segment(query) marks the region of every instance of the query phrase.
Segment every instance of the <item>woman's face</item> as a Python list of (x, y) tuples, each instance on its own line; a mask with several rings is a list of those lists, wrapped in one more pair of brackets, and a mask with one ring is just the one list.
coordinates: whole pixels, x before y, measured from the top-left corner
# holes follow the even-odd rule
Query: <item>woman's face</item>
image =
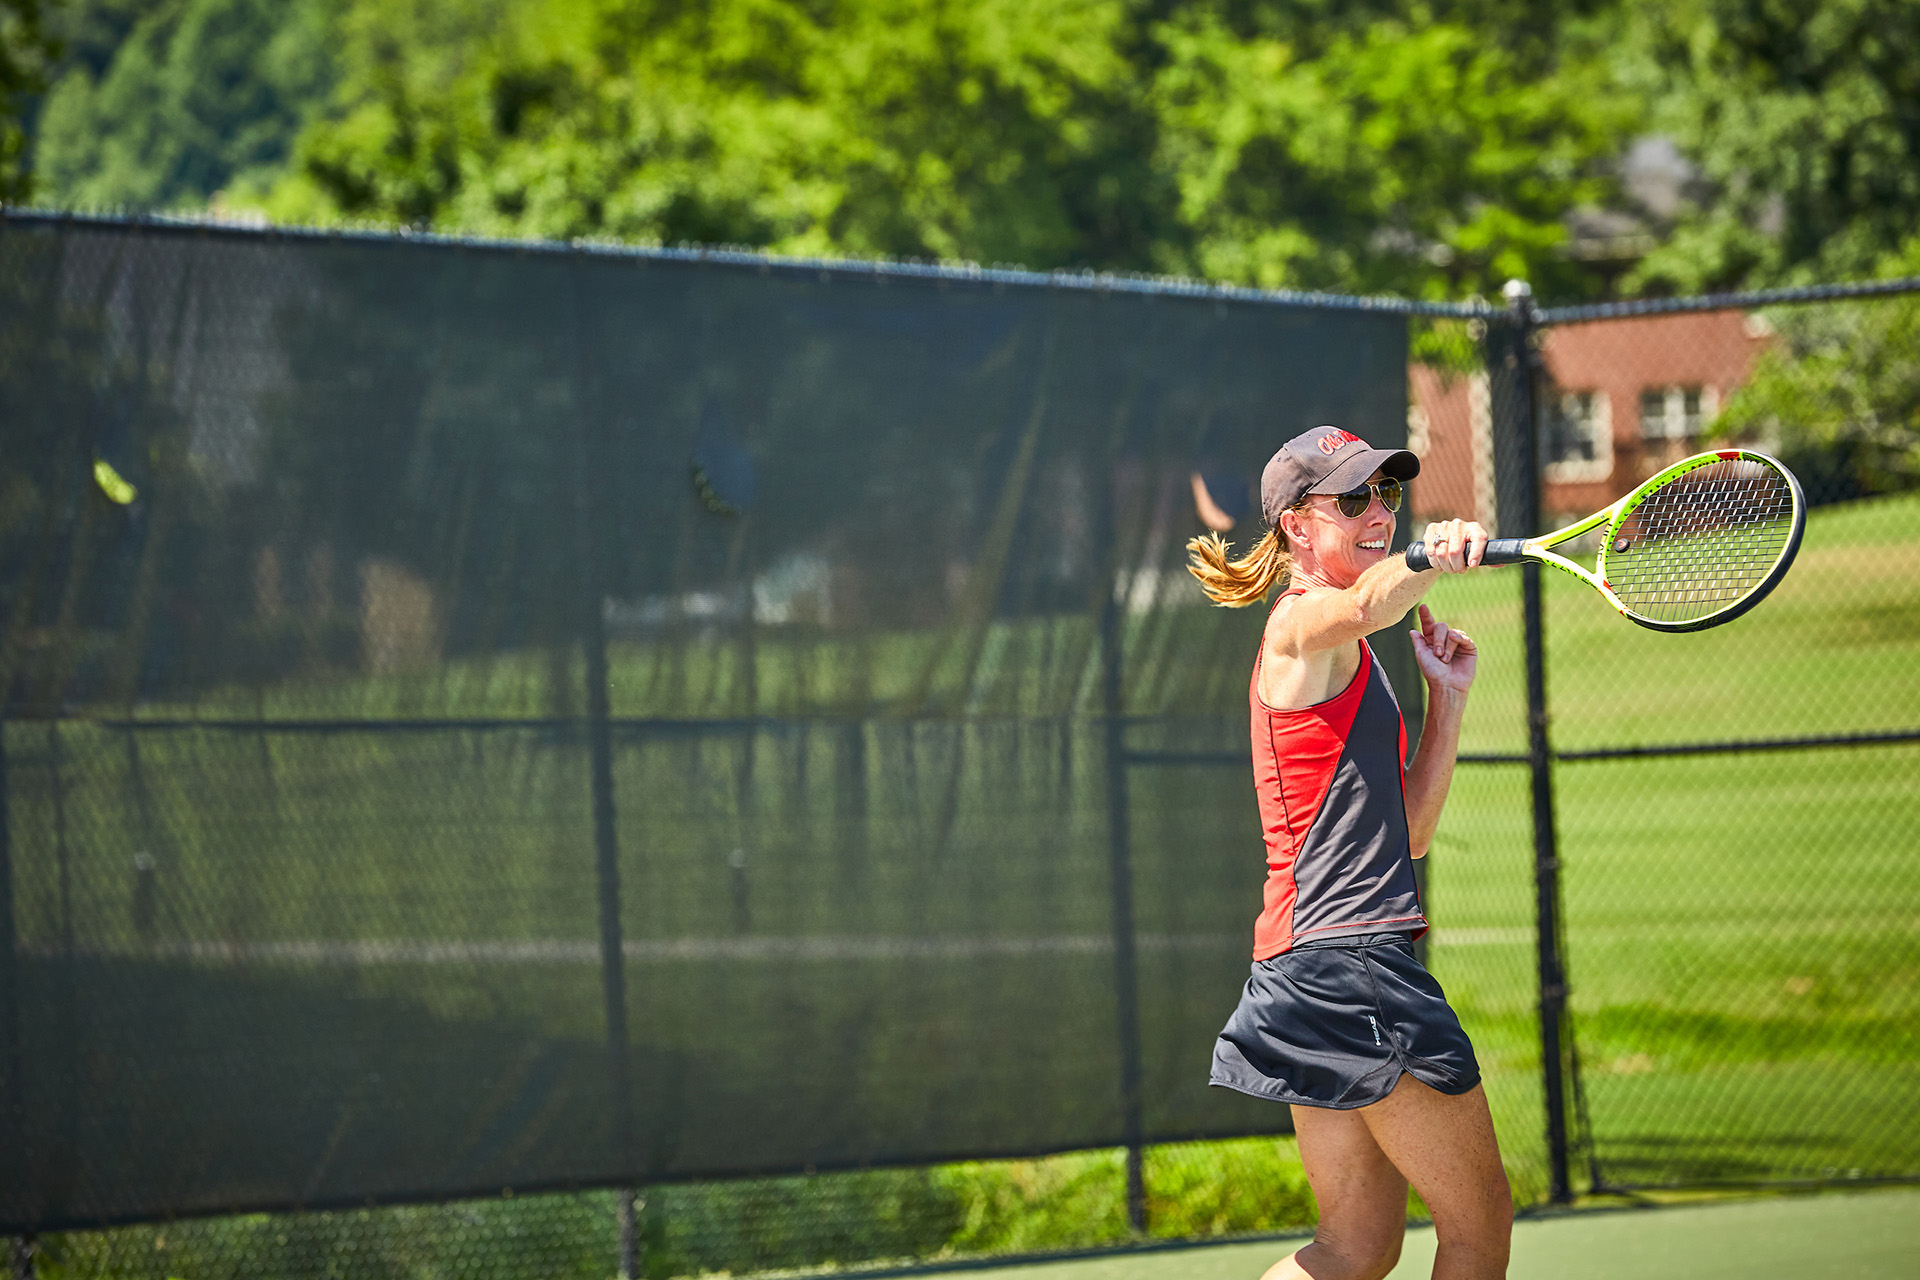
[[(1298, 509), (1305, 544), (1311, 548), (1316, 574), (1329, 585), (1339, 587), (1351, 586), (1365, 569), (1389, 556), (1397, 517), (1371, 492), (1366, 510), (1356, 517), (1342, 516), (1332, 495), (1310, 495)], [(1376, 485), (1384, 476), (1377, 469), (1368, 481)]]

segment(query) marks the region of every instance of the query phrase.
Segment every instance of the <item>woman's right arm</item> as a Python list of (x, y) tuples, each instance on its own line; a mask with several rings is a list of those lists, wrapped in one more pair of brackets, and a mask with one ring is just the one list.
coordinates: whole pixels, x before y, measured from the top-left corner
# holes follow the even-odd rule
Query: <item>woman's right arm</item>
[(1269, 652), (1278, 656), (1299, 659), (1338, 648), (1400, 622), (1430, 588), (1440, 572), (1461, 572), (1478, 565), (1489, 535), (1477, 522), (1455, 520), (1428, 524), (1425, 535), (1434, 569), (1417, 572), (1408, 568), (1403, 556), (1394, 555), (1367, 568), (1352, 586), (1345, 588), (1311, 588), (1275, 619), (1266, 636)]

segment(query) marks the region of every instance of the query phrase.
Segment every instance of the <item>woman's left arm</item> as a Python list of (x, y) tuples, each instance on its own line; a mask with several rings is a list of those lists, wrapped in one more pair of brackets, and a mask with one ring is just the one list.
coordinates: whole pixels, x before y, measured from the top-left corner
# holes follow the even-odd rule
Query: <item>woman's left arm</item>
[(1412, 858), (1425, 857), (1437, 826), (1453, 776), (1465, 706), (1477, 663), (1477, 649), (1470, 637), (1436, 620), (1425, 604), (1419, 607), (1420, 628), (1411, 633), (1416, 658), (1426, 682), (1428, 694), (1425, 719), (1418, 747), (1405, 781), (1405, 798)]

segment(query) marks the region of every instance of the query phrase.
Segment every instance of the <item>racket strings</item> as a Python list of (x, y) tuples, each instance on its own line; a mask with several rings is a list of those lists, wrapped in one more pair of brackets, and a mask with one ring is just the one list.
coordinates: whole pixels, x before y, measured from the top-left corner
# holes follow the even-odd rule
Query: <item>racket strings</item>
[(1696, 621), (1726, 609), (1765, 583), (1787, 548), (1793, 529), (1794, 499), (1789, 481), (1771, 466), (1749, 459), (1724, 459), (1686, 472), (1653, 491), (1610, 529), (1600, 556), (1601, 575), (1620, 602), (1634, 613), (1654, 621), (1672, 623)]

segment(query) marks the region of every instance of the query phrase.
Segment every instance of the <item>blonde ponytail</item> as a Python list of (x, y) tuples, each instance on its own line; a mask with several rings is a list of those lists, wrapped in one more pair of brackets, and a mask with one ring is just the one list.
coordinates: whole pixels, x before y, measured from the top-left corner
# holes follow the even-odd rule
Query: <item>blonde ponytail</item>
[(1277, 530), (1269, 530), (1244, 558), (1229, 560), (1229, 545), (1215, 532), (1188, 541), (1189, 570), (1199, 581), (1204, 591), (1216, 604), (1228, 607), (1242, 607), (1262, 600), (1274, 584), (1288, 576), (1292, 567), (1292, 557), (1283, 535)]

